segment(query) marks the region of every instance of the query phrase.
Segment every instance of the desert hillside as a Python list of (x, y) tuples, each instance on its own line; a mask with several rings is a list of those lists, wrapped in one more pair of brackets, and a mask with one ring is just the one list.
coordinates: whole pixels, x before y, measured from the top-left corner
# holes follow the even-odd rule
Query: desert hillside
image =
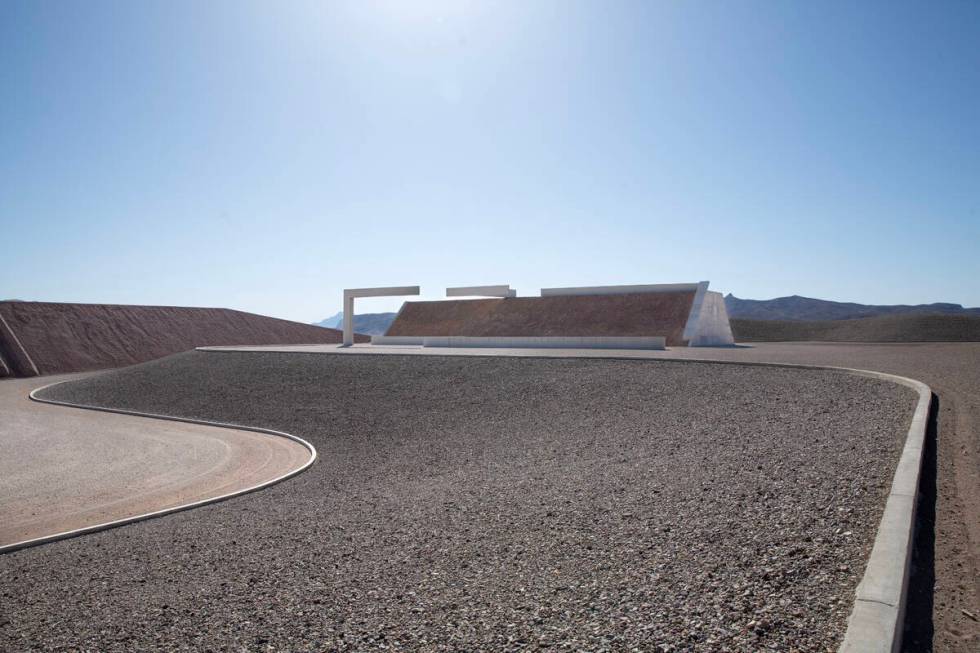
[(282, 344), (316, 344), (341, 342), (340, 331), (229, 309), (177, 307), (25, 302), (0, 302), (0, 376), (30, 376), (111, 368), (134, 364), (207, 345)]

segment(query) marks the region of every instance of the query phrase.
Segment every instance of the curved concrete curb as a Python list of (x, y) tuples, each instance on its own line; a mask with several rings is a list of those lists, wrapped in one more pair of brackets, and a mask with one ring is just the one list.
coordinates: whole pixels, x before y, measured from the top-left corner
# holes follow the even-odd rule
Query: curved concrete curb
[[(836, 371), (892, 382), (915, 390), (919, 397), (863, 577), (855, 592), (855, 601), (839, 651), (850, 653), (873, 653), (896, 652), (901, 649), (911, 560), (914, 546), (915, 518), (920, 472), (932, 398), (932, 388), (918, 380), (876, 371), (834, 366), (751, 361), (714, 360), (702, 358), (670, 358), (662, 356), (633, 356), (597, 353), (584, 355), (580, 352), (564, 355), (560, 352), (545, 354), (537, 352), (523, 356), (511, 350), (504, 355), (539, 359), (553, 358), (679, 362)], [(204, 347), (198, 347), (198, 351), (210, 353), (257, 353), (265, 350)], [(355, 355), (359, 352), (317, 351), (287, 351), (280, 353)], [(440, 352), (432, 355), (494, 357), (491, 353), (464, 353)], [(393, 351), (385, 355), (412, 356), (417, 354)]]
[(932, 397), (931, 387), (915, 380), (887, 374), (862, 372), (907, 386), (917, 391), (919, 397), (906, 440), (895, 474), (865, 573), (856, 590), (855, 603), (849, 618), (847, 630), (839, 652), (894, 652), (901, 651), (911, 563), (914, 546), (918, 489)]
[(855, 591), (855, 602), (848, 620), (848, 626), (838, 652), (843, 653), (897, 653), (902, 647), (907, 594), (914, 543), (916, 509), (921, 468), (932, 398), (932, 388), (918, 380), (876, 371), (844, 367), (746, 361), (713, 361), (709, 359), (679, 359), (657, 358), (661, 360), (837, 371), (886, 381), (909, 387), (917, 392), (918, 398), (912, 419), (863, 577)]
[(226, 500), (269, 487), (292, 477), (306, 470), (315, 462), (317, 455), (315, 447), (309, 442), (297, 436), (283, 432), (255, 427), (211, 421), (92, 406), (41, 398), (36, 393), (67, 381), (61, 381), (37, 388), (30, 392), (29, 396), (31, 400), (41, 403), (163, 420), (248, 431), (286, 438), (298, 442), (311, 452), (308, 461), (298, 468), (274, 478), (252, 486), (217, 496), (120, 519), (0, 546), (0, 554), (14, 551), (55, 541), (109, 529)]
[[(727, 364), (838, 371), (886, 381), (906, 386), (917, 392), (918, 398), (912, 419), (863, 577), (855, 591), (855, 602), (848, 620), (848, 626), (838, 652), (843, 653), (896, 653), (901, 650), (904, 631), (904, 620), (914, 541), (917, 500), (921, 468), (932, 398), (932, 388), (918, 380), (876, 371), (842, 367), (780, 363), (723, 361)], [(685, 359), (693, 362), (722, 363), (708, 359)]]

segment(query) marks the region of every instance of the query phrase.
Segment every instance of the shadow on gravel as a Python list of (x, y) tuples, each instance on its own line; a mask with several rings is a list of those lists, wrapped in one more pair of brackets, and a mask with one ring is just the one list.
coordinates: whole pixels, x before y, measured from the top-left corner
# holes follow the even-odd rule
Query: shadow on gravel
[(908, 652), (932, 651), (934, 634), (933, 611), (935, 576), (935, 522), (937, 491), (937, 450), (939, 398), (933, 393), (931, 404), (921, 471), (916, 513), (916, 527), (904, 627), (903, 645), (902, 650)]

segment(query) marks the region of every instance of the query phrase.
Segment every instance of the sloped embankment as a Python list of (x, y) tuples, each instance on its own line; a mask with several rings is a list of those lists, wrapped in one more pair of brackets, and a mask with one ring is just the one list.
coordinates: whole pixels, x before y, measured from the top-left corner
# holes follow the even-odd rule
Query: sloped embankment
[(671, 292), (639, 293), (616, 295), (576, 295), (406, 302), (387, 332), (388, 336), (473, 336), (477, 337), (578, 336), (663, 336), (668, 346), (681, 346), (685, 344), (684, 331), (695, 295), (695, 290)]
[(338, 343), (342, 340), (340, 331), (228, 309), (206, 308), (28, 302), (0, 302), (0, 376), (27, 376), (84, 371), (131, 365), (206, 345), (313, 344)]

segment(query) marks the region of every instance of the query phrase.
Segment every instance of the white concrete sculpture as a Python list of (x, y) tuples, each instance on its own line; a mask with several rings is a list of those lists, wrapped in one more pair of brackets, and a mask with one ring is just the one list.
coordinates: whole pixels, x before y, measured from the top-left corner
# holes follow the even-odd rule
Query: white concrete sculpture
[[(690, 347), (720, 346), (729, 346), (734, 344), (734, 339), (724, 298), (720, 292), (705, 292), (689, 336), (685, 333)], [(696, 313), (692, 307), (692, 317)]]
[(510, 288), (509, 284), (506, 285), (494, 285), (482, 286), (460, 287), (452, 287), (446, 289), (446, 297), (452, 297), (476, 296), (483, 297), (516, 297), (516, 290)]
[(343, 295), (343, 346), (350, 346), (354, 344), (353, 320), (354, 316), (354, 299), (360, 297), (374, 297), (420, 295), (420, 286), (402, 286), (400, 287), (386, 287), (351, 289), (345, 289)]
[(697, 334), (699, 327), (699, 322), (705, 297), (708, 291), (709, 281), (702, 281), (695, 285), (695, 294), (682, 337), (687, 340), (690, 347), (690, 342)]

